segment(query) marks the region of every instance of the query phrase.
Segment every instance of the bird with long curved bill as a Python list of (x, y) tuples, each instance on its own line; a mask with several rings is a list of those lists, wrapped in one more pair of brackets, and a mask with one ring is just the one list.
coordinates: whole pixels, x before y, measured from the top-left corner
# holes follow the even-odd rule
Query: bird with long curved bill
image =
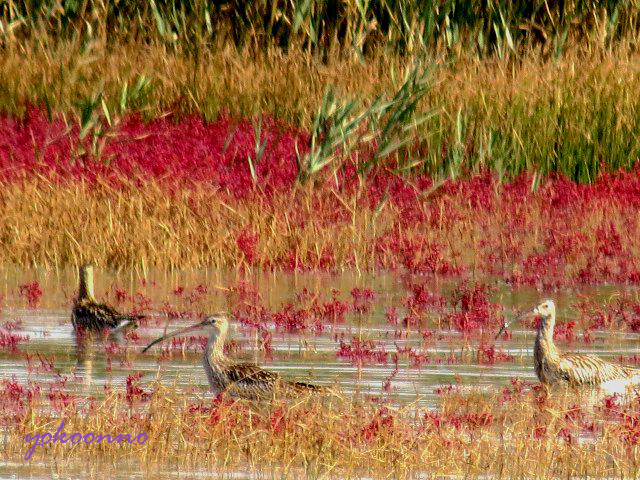
[(220, 313), (205, 317), (203, 321), (167, 334), (156, 339), (143, 349), (143, 353), (147, 351), (153, 346), (171, 337), (203, 329), (209, 331), (209, 339), (203, 355), (203, 364), (212, 392), (216, 395), (225, 393), (233, 397), (252, 399), (267, 399), (279, 395), (287, 397), (308, 393), (314, 393), (329, 392), (329, 389), (304, 382), (299, 382), (283, 379), (279, 374), (265, 370), (252, 363), (239, 363), (227, 357), (223, 349), (228, 329), (228, 320), (226, 314)]
[(84, 264), (79, 269), (79, 285), (78, 294), (74, 301), (74, 305), (72, 311), (72, 324), (76, 330), (81, 330), (98, 331), (107, 330), (112, 333), (137, 326), (136, 321), (144, 317), (143, 315), (129, 315), (120, 313), (116, 309), (105, 303), (98, 303), (95, 298), (94, 293), (94, 280), (93, 265), (89, 264)]
[[(514, 321), (518, 320), (527, 316), (536, 315), (540, 317), (534, 347), (534, 363), (536, 375), (543, 385), (566, 384), (573, 387), (586, 386), (599, 387), (609, 393), (625, 393), (630, 389), (640, 386), (640, 370), (604, 361), (595, 355), (563, 352), (555, 346), (553, 336), (556, 319), (556, 309), (553, 300), (546, 300), (533, 310), (517, 317)], [(513, 321), (504, 324), (496, 336), (496, 340), (502, 333)]]

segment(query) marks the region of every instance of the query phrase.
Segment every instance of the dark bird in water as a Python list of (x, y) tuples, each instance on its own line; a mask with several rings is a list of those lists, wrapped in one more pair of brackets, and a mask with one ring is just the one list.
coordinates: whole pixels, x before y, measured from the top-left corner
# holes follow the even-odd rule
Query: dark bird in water
[[(626, 393), (628, 389), (640, 384), (640, 370), (611, 363), (589, 354), (569, 353), (564, 353), (555, 346), (553, 336), (556, 317), (555, 303), (551, 300), (547, 300), (536, 307), (533, 311), (520, 316), (515, 320), (531, 315), (537, 315), (541, 317), (536, 336), (534, 348), (534, 362), (536, 374), (541, 383), (546, 386), (558, 384), (564, 384), (574, 387), (584, 386), (599, 387), (609, 393)], [(509, 324), (505, 323), (497, 334), (496, 339), (502, 334)]]
[(89, 264), (84, 264), (79, 269), (79, 286), (78, 295), (75, 300), (72, 312), (72, 323), (75, 329), (84, 329), (94, 331), (108, 330), (114, 332), (129, 328), (136, 327), (136, 321), (143, 317), (143, 315), (130, 315), (122, 314), (109, 305), (96, 302), (94, 295), (94, 285), (93, 266)]
[(203, 364), (212, 392), (217, 395), (225, 393), (235, 397), (250, 399), (267, 399), (279, 395), (289, 397), (307, 393), (328, 392), (326, 388), (303, 382), (297, 382), (285, 380), (276, 373), (265, 370), (252, 363), (238, 363), (227, 357), (224, 353), (223, 348), (228, 329), (228, 321), (225, 314), (215, 314), (207, 317), (201, 322), (165, 335), (151, 342), (142, 352), (145, 352), (154, 345), (166, 339), (177, 335), (204, 328), (211, 331), (203, 357)]

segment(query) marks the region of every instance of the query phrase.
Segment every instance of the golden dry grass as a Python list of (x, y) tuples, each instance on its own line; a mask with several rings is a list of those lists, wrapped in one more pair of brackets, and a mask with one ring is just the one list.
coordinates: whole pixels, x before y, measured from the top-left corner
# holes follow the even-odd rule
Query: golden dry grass
[(148, 401), (131, 405), (121, 396), (113, 394), (89, 407), (70, 406), (58, 414), (47, 414), (37, 408), (37, 400), (7, 427), (5, 423), (2, 447), (6, 459), (19, 462), (31, 446), (23, 441), (25, 435), (56, 431), (63, 417), (65, 433), (131, 434), (146, 433), (149, 441), (141, 445), (111, 443), (39, 446), (33, 451), (32, 462), (46, 459), (63, 467), (82, 460), (90, 468), (104, 462), (118, 462), (135, 458), (143, 468), (194, 468), (220, 472), (246, 469), (256, 472), (270, 472), (292, 478), (301, 475), (351, 478), (358, 476), (409, 478), (417, 474), (469, 476), (492, 474), (502, 478), (552, 478), (576, 476), (626, 476), (635, 474), (640, 451), (635, 443), (636, 427), (626, 419), (638, 416), (637, 402), (627, 407), (589, 406), (573, 392), (550, 397), (515, 387), (499, 394), (451, 393), (444, 395), (440, 409), (428, 411), (415, 407), (382, 407), (366, 401), (331, 399), (305, 399), (289, 404), (278, 402), (263, 404), (226, 400), (219, 402), (186, 400), (180, 392), (171, 388), (157, 387)]
[[(381, 92), (388, 92), (399, 85), (404, 70), (417, 59), (391, 55), (381, 49), (375, 51), (364, 62), (354, 57), (334, 56), (326, 63), (295, 49), (288, 54), (274, 48), (258, 54), (221, 45), (203, 49), (197, 56), (165, 45), (126, 43), (107, 44), (96, 39), (88, 44), (78, 41), (30, 39), (23, 42), (8, 44), (0, 59), (0, 69), (5, 73), (0, 80), (1, 108), (6, 111), (22, 111), (27, 103), (42, 104), (45, 94), (55, 111), (72, 111), (78, 101), (104, 91), (108, 98), (117, 99), (125, 81), (132, 82), (139, 74), (153, 79), (152, 93), (143, 106), (153, 116), (169, 111), (182, 113), (197, 112), (212, 118), (224, 110), (241, 117), (267, 113), (304, 127), (309, 127), (327, 85), (335, 85), (341, 94), (366, 101)], [(451, 61), (441, 54), (428, 63), (441, 66), (434, 73), (433, 88), (425, 103), (441, 106), (448, 116), (472, 106), (488, 121), (499, 112), (508, 112), (510, 103), (517, 99), (528, 111), (537, 105), (560, 103), (567, 95), (588, 103), (595, 97), (609, 99), (611, 93), (623, 90), (625, 96), (620, 102), (634, 98), (640, 89), (635, 50), (624, 44), (611, 51), (597, 49), (591, 52), (577, 49), (568, 52), (561, 61), (549, 61), (534, 50), (518, 59), (478, 58), (466, 55)]]
[[(620, 268), (619, 261), (634, 262), (640, 258), (640, 251), (633, 239), (637, 238), (639, 225), (630, 220), (634, 210), (616, 201), (598, 200), (566, 206), (551, 217), (546, 193), (540, 191), (520, 205), (498, 191), (488, 194), (489, 206), (477, 208), (469, 203), (467, 190), (421, 197), (407, 205), (390, 202), (369, 206), (357, 197), (332, 190), (306, 188), (278, 194), (268, 201), (261, 194), (239, 201), (205, 186), (169, 192), (153, 181), (116, 189), (106, 185), (87, 186), (81, 183), (55, 185), (43, 179), (6, 185), (0, 195), (3, 221), (0, 227), (0, 262), (5, 264), (54, 266), (75, 265), (90, 259), (104, 266), (127, 267), (196, 268), (292, 267), (323, 268), (324, 253), (331, 252), (331, 260), (325, 267), (369, 270), (381, 267), (398, 267), (425, 262), (432, 252), (427, 245), (438, 245), (439, 251), (433, 262), (446, 262), (474, 273), (487, 272), (496, 267), (515, 274), (526, 273), (521, 262), (530, 255), (549, 253), (563, 259), (560, 272), (572, 278), (594, 258), (614, 269)], [(620, 248), (604, 257), (599, 252), (610, 237), (600, 238), (595, 234), (610, 228), (626, 233), (620, 237)], [(249, 263), (238, 243), (238, 238), (246, 230), (256, 236), (255, 257)], [(554, 228), (562, 234), (551, 239), (571, 246), (571, 253), (547, 249)], [(421, 221), (405, 221), (406, 215), (421, 216)]]

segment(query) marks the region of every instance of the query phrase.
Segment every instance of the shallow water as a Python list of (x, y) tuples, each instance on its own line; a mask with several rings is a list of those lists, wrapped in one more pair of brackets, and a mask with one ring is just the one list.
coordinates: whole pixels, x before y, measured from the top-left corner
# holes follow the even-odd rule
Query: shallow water
[[(337, 289), (339, 298), (350, 303), (352, 288), (371, 288), (375, 293), (371, 311), (363, 315), (348, 312), (345, 323), (327, 324), (322, 332), (285, 333), (271, 328), (273, 349), (270, 356), (258, 348), (255, 333), (236, 324), (229, 337), (241, 348), (229, 355), (240, 360), (252, 361), (287, 378), (337, 386), (347, 394), (359, 393), (383, 398), (387, 401), (432, 408), (438, 405), (437, 389), (453, 384), (466, 388), (490, 389), (509, 384), (513, 378), (536, 382), (532, 364), (533, 330), (517, 326), (510, 340), (499, 339), (497, 348), (515, 357), (514, 361), (488, 365), (478, 364), (475, 355), (467, 353), (483, 341), (492, 345), (495, 329), (473, 335), (465, 340), (460, 333), (447, 329), (437, 330), (427, 344), (422, 344), (422, 337), (414, 331), (405, 338), (397, 338), (397, 331), (404, 328), (388, 324), (384, 309), (394, 306), (401, 320), (406, 312), (402, 303), (407, 294), (405, 284), (398, 275), (387, 273), (368, 275), (345, 273), (338, 275), (299, 274), (295, 275), (271, 274), (242, 278), (261, 293), (263, 304), (270, 309), (279, 309), (305, 288), (328, 299), (332, 288)], [(165, 301), (178, 309), (186, 303), (172, 292), (184, 285), (189, 292), (198, 284), (208, 285), (208, 293), (194, 303), (194, 310), (211, 311), (229, 308), (226, 293), (228, 286), (237, 284), (241, 277), (238, 273), (182, 272), (171, 274), (147, 272), (146, 281), (136, 272), (96, 272), (96, 297), (112, 299), (116, 286), (130, 293), (139, 292), (151, 298), (150, 320), (136, 331), (140, 338), (134, 342), (119, 341), (120, 351), (107, 356), (104, 341), (98, 341), (80, 352), (70, 321), (70, 310), (76, 284), (76, 273), (68, 270), (55, 272), (8, 270), (0, 272), (3, 308), (0, 314), (0, 326), (8, 322), (22, 322), (11, 333), (29, 336), (29, 341), (18, 344), (19, 351), (0, 350), (0, 379), (16, 378), (21, 384), (34, 381), (52, 384), (67, 376), (62, 390), (81, 396), (103, 396), (106, 385), (117, 391), (125, 388), (127, 376), (141, 372), (140, 386), (145, 388), (157, 380), (166, 385), (175, 385), (191, 396), (209, 396), (207, 380), (201, 365), (201, 353), (193, 349), (159, 360), (159, 350), (155, 348), (146, 354), (140, 353), (145, 345), (168, 329), (187, 325), (196, 319), (169, 319), (159, 311)], [(578, 293), (599, 300), (621, 292), (622, 288), (611, 286), (544, 296), (532, 289), (514, 290), (498, 284), (491, 300), (504, 306), (506, 318), (511, 318), (515, 309), (531, 308), (542, 298), (554, 297), (562, 319), (575, 314), (569, 307)], [(639, 335), (594, 333), (595, 341), (587, 344), (577, 340), (567, 347), (575, 351), (592, 352), (609, 359), (640, 354)], [(379, 348), (389, 352), (386, 363), (354, 363), (336, 355), (342, 333), (347, 340), (355, 337), (374, 340)], [(404, 346), (421, 349), (442, 362), (413, 367), (403, 356), (396, 369), (391, 355)], [(19, 285), (38, 280), (43, 293), (37, 308), (29, 307)], [(431, 282), (428, 288), (446, 296), (453, 286), (453, 282)], [(51, 371), (27, 367), (30, 353), (32, 365), (39, 365), (38, 354), (54, 363)], [(40, 467), (32, 465), (17, 476), (40, 475)], [(12, 476), (17, 471), (5, 465), (0, 471), (0, 477)], [(451, 365), (443, 360), (452, 355), (460, 360)], [(160, 477), (173, 479), (177, 472), (163, 472)], [(136, 468), (122, 470), (129, 479)], [(52, 472), (43, 467), (45, 477)]]

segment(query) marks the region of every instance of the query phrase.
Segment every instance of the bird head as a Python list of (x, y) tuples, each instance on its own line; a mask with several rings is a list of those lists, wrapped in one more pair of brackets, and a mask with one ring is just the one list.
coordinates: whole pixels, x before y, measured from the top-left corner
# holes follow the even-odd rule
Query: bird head
[(533, 313), (540, 316), (542, 320), (542, 326), (546, 326), (555, 319), (555, 305), (553, 300), (545, 300), (534, 309)]
[(81, 278), (85, 279), (93, 275), (94, 264), (90, 262), (82, 264), (79, 268), (79, 273), (81, 277)]
[(210, 327), (214, 330), (218, 331), (219, 333), (226, 332), (228, 328), (228, 319), (225, 313), (221, 312), (209, 315), (202, 321), (190, 327), (195, 330), (197, 329)]
[(512, 324), (522, 319), (536, 315), (538, 315), (542, 318), (542, 322), (541, 326), (546, 326), (550, 322), (554, 321), (555, 317), (555, 305), (553, 300), (546, 300), (531, 311), (528, 311), (518, 316), (510, 322), (505, 322), (502, 326), (495, 338), (497, 340), (502, 333)]
[(228, 328), (228, 319), (226, 313), (218, 313), (209, 315), (203, 320), (197, 323), (175, 331), (166, 334), (154, 340), (143, 349), (143, 354), (154, 345), (172, 337), (194, 331), (205, 329), (212, 333), (216, 333), (218, 336), (225, 335)]

